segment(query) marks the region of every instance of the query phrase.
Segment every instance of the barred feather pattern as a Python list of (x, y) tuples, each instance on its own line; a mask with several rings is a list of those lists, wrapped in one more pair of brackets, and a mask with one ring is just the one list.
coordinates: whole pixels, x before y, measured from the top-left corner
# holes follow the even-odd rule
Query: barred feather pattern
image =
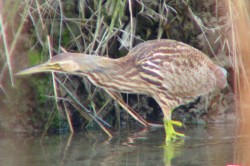
[(212, 91), (218, 86), (217, 83), (221, 82), (221, 87), (226, 86), (226, 76), (218, 65), (214, 64), (204, 53), (186, 44), (172, 40), (154, 40), (140, 44), (132, 49), (127, 56), (115, 60), (111, 65), (112, 71), (108, 69), (97, 72), (90, 71), (87, 75), (89, 80), (97, 86), (111, 90), (129, 93), (134, 93), (145, 94), (153, 97), (160, 105), (171, 109), (179, 105), (187, 102), (198, 96), (203, 95)]
[(215, 64), (202, 52), (186, 44), (172, 40), (153, 40), (151, 41), (143, 42), (129, 51), (128, 55), (122, 58), (116, 59), (77, 53), (64, 53), (55, 56), (45, 63), (29, 68), (18, 73), (19, 75), (51, 71), (62, 72), (86, 76), (93, 84), (99, 87), (110, 90), (129, 93), (145, 94), (153, 97), (158, 103), (162, 109), (165, 119), (171, 119), (171, 110), (181, 104), (189, 101), (198, 96), (203, 95), (212, 91), (216, 88), (224, 88), (227, 84), (227, 74), (226, 70)]

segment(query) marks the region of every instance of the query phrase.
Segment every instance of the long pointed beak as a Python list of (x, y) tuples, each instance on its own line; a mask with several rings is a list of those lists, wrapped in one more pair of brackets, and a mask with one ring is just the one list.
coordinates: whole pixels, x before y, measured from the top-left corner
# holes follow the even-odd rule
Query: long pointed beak
[(47, 63), (46, 63), (39, 65), (25, 69), (16, 73), (15, 75), (21, 76), (19, 75), (25, 75), (37, 73), (48, 72), (53, 71), (54, 68), (55, 70), (55, 66), (53, 66)]

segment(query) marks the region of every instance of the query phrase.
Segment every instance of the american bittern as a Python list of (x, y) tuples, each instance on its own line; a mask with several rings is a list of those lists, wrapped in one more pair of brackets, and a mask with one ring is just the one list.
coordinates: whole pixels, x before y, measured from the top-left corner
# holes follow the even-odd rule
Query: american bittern
[(105, 57), (95, 56), (77, 53), (63, 53), (55, 56), (51, 59), (43, 64), (29, 68), (18, 73), (19, 75), (51, 71), (62, 72), (84, 76), (85, 76), (96, 86), (110, 90), (128, 93), (145, 94), (154, 98), (160, 106), (164, 115), (164, 125), (166, 133), (166, 142), (178, 136), (184, 136), (184, 134), (179, 133), (174, 130), (173, 125), (182, 126), (181, 122), (171, 120), (171, 110), (180, 105), (189, 102), (198, 96), (206, 94), (212, 91), (216, 88), (224, 88), (227, 84), (226, 76), (227, 74), (226, 70), (213, 63), (204, 53), (186, 44), (172, 40), (151, 40), (138, 45), (131, 50), (129, 52), (127, 56), (117, 59), (113, 59)]

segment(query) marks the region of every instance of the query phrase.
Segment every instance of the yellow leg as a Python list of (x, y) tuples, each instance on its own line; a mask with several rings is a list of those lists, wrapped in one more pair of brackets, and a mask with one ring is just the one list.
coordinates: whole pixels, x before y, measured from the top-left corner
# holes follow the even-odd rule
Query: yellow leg
[(180, 127), (184, 125), (181, 122), (172, 120), (168, 120), (164, 118), (164, 126), (166, 134), (166, 143), (176, 139), (178, 137), (185, 137), (185, 135), (181, 133), (176, 132), (173, 127), (173, 124), (177, 126), (181, 126)]

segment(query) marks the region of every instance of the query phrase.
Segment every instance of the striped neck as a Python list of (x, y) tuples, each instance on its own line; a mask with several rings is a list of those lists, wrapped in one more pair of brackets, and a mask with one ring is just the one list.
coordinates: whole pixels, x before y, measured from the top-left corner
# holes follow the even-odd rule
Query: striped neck
[[(140, 78), (138, 69), (134, 65), (134, 61), (130, 61), (132, 60), (129, 57), (125, 56), (125, 57), (117, 59), (106, 58), (102, 59), (104, 57), (100, 57), (99, 61), (96, 65), (95, 63), (95, 68), (85, 74), (90, 81), (92, 83), (96, 86), (105, 89), (127, 93), (132, 93), (145, 94), (145, 92), (147, 92), (148, 87), (142, 86), (143, 85), (145, 81)], [(106, 65), (103, 65), (104, 61)]]

